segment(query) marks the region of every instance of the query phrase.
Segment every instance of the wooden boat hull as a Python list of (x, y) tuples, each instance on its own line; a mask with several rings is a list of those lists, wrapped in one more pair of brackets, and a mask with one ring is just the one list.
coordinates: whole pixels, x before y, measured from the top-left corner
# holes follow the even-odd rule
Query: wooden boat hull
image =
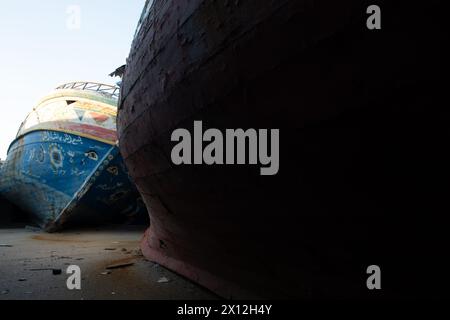
[[(420, 101), (435, 101), (437, 38), (430, 31), (432, 24), (405, 28), (412, 13), (388, 6), (396, 16), (396, 24), (388, 24), (394, 31), (378, 34), (368, 31), (366, 25), (366, 6), (359, 1), (322, 1), (314, 2), (293, 0), (265, 1), (155, 1), (151, 10), (146, 9), (137, 32), (124, 77), (118, 119), (118, 129), (121, 152), (133, 178), (149, 209), (151, 225), (142, 242), (142, 250), (147, 257), (176, 271), (225, 297), (365, 297), (370, 294), (366, 284), (368, 265), (382, 265), (396, 280), (382, 292), (388, 296), (420, 294), (425, 285), (415, 287), (410, 281), (411, 273), (398, 266), (417, 264), (416, 249), (424, 244), (415, 231), (425, 224), (420, 212), (426, 205), (423, 190), (424, 177), (411, 177), (400, 164), (410, 160), (419, 137), (408, 130), (429, 116), (421, 106)], [(258, 166), (238, 166), (174, 165), (171, 161), (171, 134), (175, 129), (184, 128), (193, 133), (193, 122), (202, 120), (205, 129), (281, 129), (280, 173), (272, 177), (261, 177)], [(435, 246), (422, 261), (441, 262)], [(418, 39), (427, 43), (429, 48), (417, 47)], [(404, 153), (394, 152), (400, 140)], [(411, 196), (419, 200), (414, 205), (406, 202)], [(436, 139), (435, 128), (426, 135)], [(440, 237), (443, 233), (437, 232), (431, 237)], [(419, 9), (409, 8), (415, 15)], [(436, 239), (427, 244), (440, 242)]]
[(10, 146), (7, 159), (0, 170), (0, 194), (7, 199), (29, 213), (42, 228), (48, 231), (56, 231), (73, 226), (90, 226), (108, 223), (123, 223), (146, 213), (139, 194), (130, 179), (116, 143), (115, 120), (115, 107), (113, 102), (97, 94), (73, 90), (56, 92), (45, 98), (23, 123), (17, 138)]
[[(137, 193), (130, 181), (117, 147), (93, 140), (59, 132), (35, 131), (18, 140), (12, 145), (5, 165), (2, 169), (1, 193), (5, 198), (14, 203), (27, 212), (31, 213), (38, 224), (48, 231), (55, 231), (71, 225), (96, 225), (104, 223), (122, 222), (137, 209)], [(95, 150), (97, 155), (95, 159), (87, 155), (88, 150)], [(59, 142), (65, 140), (69, 142)]]

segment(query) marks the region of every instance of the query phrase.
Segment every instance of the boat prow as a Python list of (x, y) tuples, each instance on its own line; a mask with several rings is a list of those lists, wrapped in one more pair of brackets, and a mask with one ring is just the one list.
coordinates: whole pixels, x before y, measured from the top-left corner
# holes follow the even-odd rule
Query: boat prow
[(104, 223), (123, 222), (135, 215), (142, 214), (145, 210), (139, 195), (130, 179), (118, 149), (116, 129), (117, 96), (118, 88), (102, 84), (88, 83), (73, 83), (59, 87), (56, 91), (44, 98), (21, 125), (17, 137), (10, 146), (7, 159), (2, 168), (2, 182), (0, 192), (4, 197), (31, 214), (38, 224), (47, 231), (55, 231), (74, 225), (96, 225)]

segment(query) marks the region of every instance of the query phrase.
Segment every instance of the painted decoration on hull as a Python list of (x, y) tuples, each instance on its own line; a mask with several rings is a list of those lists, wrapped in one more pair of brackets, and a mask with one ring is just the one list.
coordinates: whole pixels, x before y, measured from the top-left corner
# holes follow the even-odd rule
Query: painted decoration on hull
[(29, 132), (39, 130), (49, 130), (69, 133), (95, 139), (110, 144), (115, 144), (117, 140), (116, 127), (116, 118), (117, 108), (113, 105), (98, 101), (92, 100), (82, 96), (77, 91), (77, 95), (71, 95), (62, 97), (56, 96), (50, 96), (42, 101), (28, 116), (21, 126), (18, 133), (17, 137), (22, 136)]
[(32, 213), (37, 223), (48, 231), (55, 231), (68, 224), (93, 224), (105, 222), (123, 221), (127, 217), (131, 218), (141, 209), (137, 192), (129, 179), (128, 174), (117, 147), (91, 139), (60, 132), (34, 131), (17, 140), (11, 147), (8, 158), (1, 170), (1, 187), (0, 191), (2, 195), (26, 211)]
[(103, 90), (112, 90), (116, 92), (117, 88), (101, 84), (81, 83), (75, 83), (64, 86), (42, 100), (21, 125), (16, 138), (10, 145), (7, 158), (0, 172), (0, 194), (33, 216), (34, 220), (44, 229), (51, 232), (73, 225), (98, 225), (104, 223), (121, 223), (127, 221), (137, 221), (146, 211), (138, 193), (131, 181), (117, 146), (116, 127), (117, 98), (113, 94), (107, 95)]
[[(26, 211), (35, 213), (39, 222), (45, 224), (47, 220), (54, 219), (67, 204), (98, 164), (99, 159), (103, 158), (112, 147), (106, 144), (100, 143), (82, 137), (58, 132), (36, 131), (28, 134), (18, 140), (11, 146), (7, 161), (2, 169), (2, 194), (16, 203), (20, 203)], [(95, 158), (88, 153), (95, 153)]]

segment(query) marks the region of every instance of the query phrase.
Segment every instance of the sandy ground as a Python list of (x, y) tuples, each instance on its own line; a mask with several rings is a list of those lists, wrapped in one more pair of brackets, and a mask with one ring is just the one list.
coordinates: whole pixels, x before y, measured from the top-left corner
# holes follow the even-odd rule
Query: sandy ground
[[(139, 249), (139, 242), (144, 230), (140, 228), (89, 230), (71, 231), (60, 234), (48, 234), (23, 228), (0, 229), (0, 300), (82, 300), (115, 299), (138, 300), (156, 299), (160, 300), (177, 299), (216, 299), (214, 295), (183, 278), (154, 263), (145, 260), (142, 256)], [(68, 265), (77, 265), (81, 268), (82, 274), (81, 290), (72, 291), (67, 289), (66, 283), (69, 276), (66, 272)], [(135, 263), (130, 266), (109, 271), (105, 269), (112, 264)], [(31, 269), (60, 269), (62, 274), (54, 276), (52, 270), (46, 270), (36, 271)]]

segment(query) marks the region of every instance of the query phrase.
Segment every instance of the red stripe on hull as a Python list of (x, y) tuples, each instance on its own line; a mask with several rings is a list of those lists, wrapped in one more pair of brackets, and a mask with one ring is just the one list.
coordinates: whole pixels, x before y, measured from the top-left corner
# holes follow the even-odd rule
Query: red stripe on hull
[(63, 126), (63, 130), (64, 129), (75, 132), (80, 132), (80, 133), (95, 137), (98, 137), (99, 139), (106, 140), (113, 142), (116, 142), (118, 138), (117, 137), (117, 132), (113, 130), (107, 129), (101, 127), (85, 124), (80, 124), (68, 123)]

